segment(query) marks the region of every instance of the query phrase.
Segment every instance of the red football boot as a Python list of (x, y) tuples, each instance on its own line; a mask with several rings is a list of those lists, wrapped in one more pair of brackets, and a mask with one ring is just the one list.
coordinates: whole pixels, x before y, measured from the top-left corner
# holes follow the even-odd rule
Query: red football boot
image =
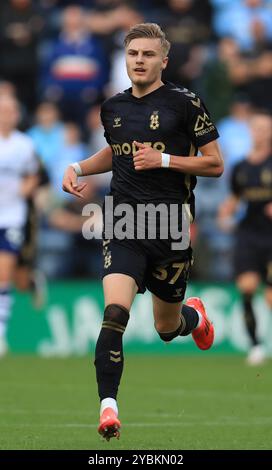
[(108, 442), (112, 437), (116, 437), (118, 440), (120, 436), (120, 431), (121, 425), (120, 421), (119, 421), (115, 412), (112, 408), (108, 407), (104, 409), (104, 410), (100, 417), (100, 423), (98, 429), (99, 434), (101, 434)]
[(201, 350), (205, 350), (209, 349), (212, 345), (214, 341), (214, 327), (212, 323), (209, 319), (205, 310), (205, 308), (200, 298), (195, 297), (191, 297), (186, 300), (185, 304), (193, 308), (199, 312), (202, 316), (202, 320), (199, 326), (192, 331), (192, 336), (196, 344)]

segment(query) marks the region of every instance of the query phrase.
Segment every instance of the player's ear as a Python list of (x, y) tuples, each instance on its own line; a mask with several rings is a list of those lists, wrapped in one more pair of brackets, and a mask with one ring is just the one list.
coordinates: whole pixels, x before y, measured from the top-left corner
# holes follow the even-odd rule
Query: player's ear
[(164, 70), (167, 66), (169, 58), (168, 57), (164, 57), (162, 61), (162, 70)]

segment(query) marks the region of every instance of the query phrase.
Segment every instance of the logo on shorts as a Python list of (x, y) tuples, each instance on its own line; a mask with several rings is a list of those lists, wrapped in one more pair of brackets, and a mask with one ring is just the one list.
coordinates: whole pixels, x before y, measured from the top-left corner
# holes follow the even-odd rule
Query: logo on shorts
[(182, 296), (183, 292), (183, 288), (177, 288), (176, 290), (176, 294), (172, 296), (174, 297), (178, 297)]
[(110, 240), (104, 240), (103, 243), (103, 248), (104, 264), (104, 268), (106, 269), (110, 267), (112, 262), (112, 257), (111, 252), (108, 247), (108, 245), (110, 242)]
[(159, 111), (153, 111), (152, 115), (150, 117), (150, 129), (155, 130), (157, 130), (158, 129), (160, 124), (159, 123)]

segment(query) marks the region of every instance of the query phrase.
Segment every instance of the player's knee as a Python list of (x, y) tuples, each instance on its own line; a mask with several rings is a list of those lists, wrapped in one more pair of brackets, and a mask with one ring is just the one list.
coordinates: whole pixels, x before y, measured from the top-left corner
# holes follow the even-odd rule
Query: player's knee
[[(121, 305), (115, 304), (109, 304), (105, 309), (104, 313), (104, 317), (102, 327), (105, 326), (109, 326), (107, 327), (114, 326), (120, 329), (125, 330), (126, 327), (129, 319), (129, 312), (126, 308)], [(112, 326), (111, 323), (115, 323)]]

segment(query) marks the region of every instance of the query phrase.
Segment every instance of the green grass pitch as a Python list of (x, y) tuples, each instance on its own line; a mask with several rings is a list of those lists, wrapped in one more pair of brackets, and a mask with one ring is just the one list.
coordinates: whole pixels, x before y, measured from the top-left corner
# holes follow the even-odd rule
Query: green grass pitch
[(272, 378), (272, 363), (252, 368), (246, 366), (242, 357), (202, 354), (193, 356), (179, 355), (127, 356), (119, 398), (119, 414), (122, 424), (121, 440), (103, 441), (97, 433), (98, 403), (94, 369), (91, 358), (44, 359), (25, 356), (11, 356), (0, 360), (0, 449), (67, 449), (110, 450), (128, 449), (133, 450), (150, 449), (271, 449), (272, 437), (272, 413), (271, 400)]

